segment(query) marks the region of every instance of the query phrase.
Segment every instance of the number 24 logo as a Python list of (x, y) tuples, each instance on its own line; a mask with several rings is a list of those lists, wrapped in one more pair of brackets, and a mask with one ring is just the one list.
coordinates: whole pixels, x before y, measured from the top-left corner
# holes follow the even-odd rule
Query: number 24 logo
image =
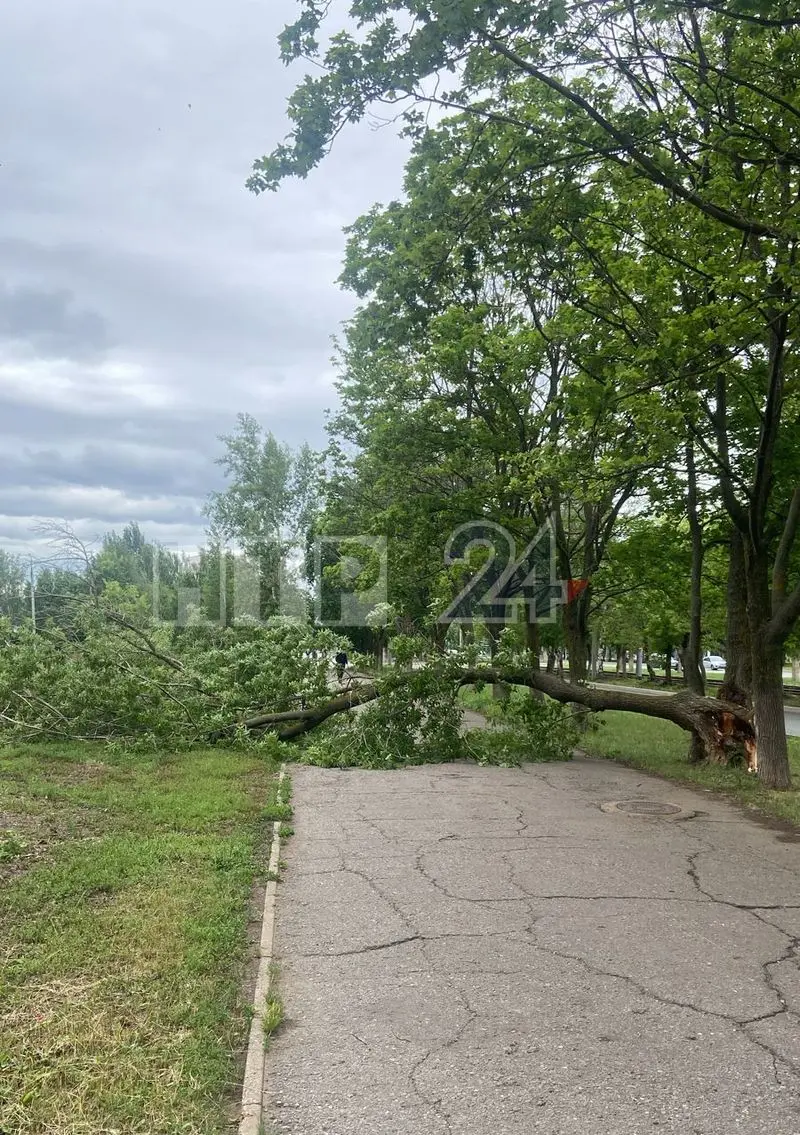
[(442, 623), (472, 623), (476, 617), (490, 623), (507, 623), (513, 621), (521, 604), (526, 605), (528, 622), (552, 623), (556, 620), (558, 607), (565, 602), (565, 584), (556, 578), (556, 557), (553, 519), (548, 518), (521, 554), (517, 557), (515, 537), (499, 524), (489, 521), (471, 521), (454, 530), (445, 546), (444, 559), (448, 566), (469, 562), (470, 553), (479, 548), (487, 548), (490, 555), (478, 568), (438, 621)]

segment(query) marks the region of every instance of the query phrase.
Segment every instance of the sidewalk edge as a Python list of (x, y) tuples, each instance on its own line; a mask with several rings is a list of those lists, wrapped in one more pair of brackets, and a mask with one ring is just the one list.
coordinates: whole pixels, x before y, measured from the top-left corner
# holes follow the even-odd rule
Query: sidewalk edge
[[(273, 834), (264, 899), (261, 933), (258, 951), (258, 970), (253, 999), (253, 1014), (249, 1035), (241, 1101), (241, 1117), (237, 1135), (263, 1135), (263, 1099), (265, 1060), (265, 1040), (263, 1026), (263, 1017), (270, 988), (277, 892), (277, 876), (280, 854), (280, 829), (283, 821), (277, 820), (273, 824)], [(278, 803), (283, 803), (283, 794), (287, 767), (283, 763), (279, 777), (277, 799)]]

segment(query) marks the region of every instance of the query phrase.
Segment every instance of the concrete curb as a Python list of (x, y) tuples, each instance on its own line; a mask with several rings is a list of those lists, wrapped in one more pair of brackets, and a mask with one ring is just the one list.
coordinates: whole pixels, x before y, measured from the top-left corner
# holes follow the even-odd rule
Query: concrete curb
[[(277, 875), (280, 853), (280, 828), (283, 821), (276, 820), (273, 825), (273, 834), (268, 870), (269, 876), (265, 890), (262, 924), (258, 953), (259, 963), (253, 999), (253, 1016), (250, 1029), (242, 1090), (241, 1113), (238, 1135), (263, 1135), (263, 1098), (265, 1059), (265, 1040), (263, 1028), (263, 1017), (270, 988), (277, 889)], [(286, 767), (282, 764), (278, 784), (277, 801), (282, 804)]]

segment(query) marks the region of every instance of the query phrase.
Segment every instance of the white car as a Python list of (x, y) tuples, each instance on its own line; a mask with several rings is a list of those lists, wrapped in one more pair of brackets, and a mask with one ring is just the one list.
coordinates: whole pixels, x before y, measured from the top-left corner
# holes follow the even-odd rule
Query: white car
[(703, 665), (705, 669), (715, 671), (719, 670), (724, 671), (726, 667), (726, 660), (720, 656), (715, 654), (707, 654), (703, 656)]

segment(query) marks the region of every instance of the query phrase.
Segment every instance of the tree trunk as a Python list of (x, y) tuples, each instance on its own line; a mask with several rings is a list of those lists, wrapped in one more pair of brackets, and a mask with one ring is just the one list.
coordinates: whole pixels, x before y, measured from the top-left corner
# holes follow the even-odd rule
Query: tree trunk
[(589, 586), (564, 607), (564, 629), (569, 660), (570, 681), (577, 683), (587, 681), (587, 662), (589, 655), (588, 609)]
[(759, 775), (766, 787), (781, 789), (792, 787), (788, 760), (788, 751), (785, 726), (782, 673), (783, 665), (783, 655), (782, 646), (758, 641), (753, 650), (753, 683), (752, 688)]
[(665, 672), (665, 681), (668, 685), (672, 683), (672, 664), (673, 644), (669, 643), (666, 649)]
[(591, 635), (591, 648), (590, 675), (593, 680), (597, 679), (599, 669), (598, 665), (599, 643), (598, 632), (594, 628)]
[(697, 737), (693, 750), (704, 759), (717, 763), (726, 763), (731, 749), (741, 745), (752, 746), (754, 739), (753, 724), (738, 706), (721, 702), (718, 698), (700, 697), (684, 689), (673, 695), (656, 697), (645, 691), (622, 690), (608, 685), (575, 687), (552, 674), (531, 671), (523, 672), (475, 670), (463, 672), (462, 684), (493, 681), (499, 678), (511, 684), (534, 686), (559, 702), (578, 703), (594, 711), (623, 710), (673, 722)]
[(638, 681), (642, 678), (643, 664), (643, 649), (639, 647), (636, 654), (636, 669), (635, 673)]
[[(500, 636), (504, 628), (499, 624), (493, 623), (486, 623), (486, 629), (489, 639), (490, 656), (493, 663), (498, 651)], [(496, 700), (505, 700), (508, 696), (509, 690), (505, 683), (498, 682), (492, 684), (492, 697)]]
[(540, 653), (541, 649), (539, 623), (535, 621), (526, 621), (525, 628), (526, 645), (528, 652), (531, 667), (536, 670), (540, 670)]
[(800, 682), (800, 660), (796, 657), (791, 659), (791, 674), (792, 682), (796, 683)]
[[(518, 685), (539, 690), (561, 703), (576, 703), (594, 711), (617, 710), (639, 713), (650, 717), (671, 721), (697, 736), (707, 759), (724, 763), (727, 759), (727, 745), (753, 739), (753, 726), (739, 708), (714, 698), (699, 697), (684, 689), (675, 695), (657, 697), (645, 692), (629, 691), (607, 686), (577, 686), (553, 675), (531, 669), (517, 671), (480, 668), (461, 672), (460, 685), (483, 683)], [(380, 684), (366, 683), (333, 698), (322, 705), (297, 710), (259, 714), (247, 720), (234, 723), (209, 735), (209, 741), (221, 740), (235, 733), (239, 727), (260, 733), (271, 728), (276, 729), (280, 740), (289, 741), (310, 731), (335, 714), (349, 711), (380, 696)]]
[(748, 608), (752, 666), (752, 697), (759, 777), (766, 787), (777, 789), (791, 788), (791, 781), (785, 725), (783, 691), (783, 644), (770, 639), (765, 632), (771, 616), (770, 576), (766, 554), (745, 548), (746, 561)]
[(690, 742), (688, 756), (689, 763), (694, 764), (698, 764), (704, 762), (708, 757), (706, 746), (702, 737), (697, 731), (692, 731), (690, 735)]
[[(534, 621), (526, 621), (525, 625), (526, 643), (528, 654), (529, 664), (534, 671), (540, 671), (541, 667), (541, 660), (540, 656), (541, 650), (540, 628), (538, 622)], [(533, 699), (539, 701), (544, 700), (544, 694), (531, 687), (530, 694)]]
[(729, 571), (727, 585), (726, 665), (725, 676), (718, 692), (720, 698), (748, 708), (752, 708), (752, 662), (747, 602), (747, 582), (743, 538), (738, 529), (732, 528), (729, 542)]
[(701, 696), (705, 694), (705, 678), (701, 661), (702, 615), (702, 578), (704, 551), (698, 504), (697, 479), (693, 445), (690, 441), (686, 447), (687, 477), (687, 514), (689, 523), (691, 543), (690, 600), (690, 629), (685, 641), (682, 660), (685, 681), (688, 689)]

